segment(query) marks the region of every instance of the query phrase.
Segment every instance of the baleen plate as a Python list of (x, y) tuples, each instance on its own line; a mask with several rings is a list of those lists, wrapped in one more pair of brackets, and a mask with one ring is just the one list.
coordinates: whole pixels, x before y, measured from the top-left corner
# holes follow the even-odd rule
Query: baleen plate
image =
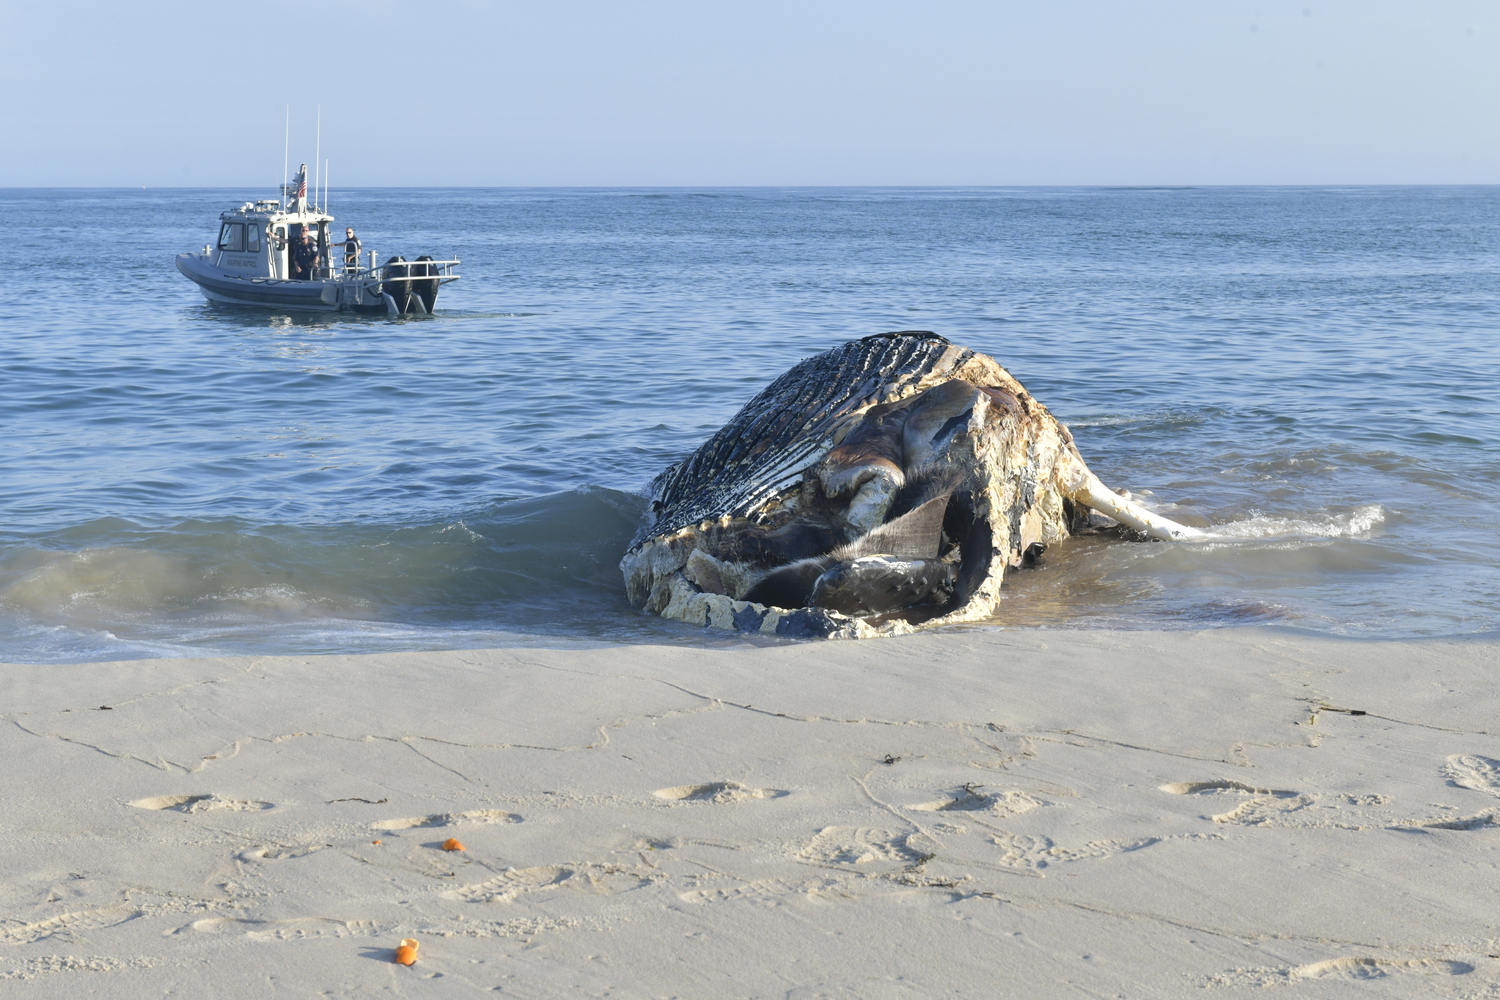
[(940, 361), (953, 344), (937, 334), (909, 332), (877, 335), (850, 342), (798, 363), (748, 402), (736, 416), (688, 458), (663, 472), (652, 482), (654, 520), (634, 538), (632, 549), (650, 537), (672, 533), (687, 526), (727, 516), (745, 516), (794, 483), (832, 447), (830, 436), (844, 416), (863, 407), (902, 396)]

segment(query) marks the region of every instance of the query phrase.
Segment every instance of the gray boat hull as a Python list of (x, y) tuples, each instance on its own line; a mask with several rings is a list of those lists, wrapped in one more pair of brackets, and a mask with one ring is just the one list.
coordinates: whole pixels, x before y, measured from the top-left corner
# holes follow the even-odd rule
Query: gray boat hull
[[(176, 264), (180, 272), (195, 283), (210, 301), (234, 305), (308, 312), (349, 312), (398, 314), (402, 312), (393, 298), (383, 290), (379, 277), (340, 275), (334, 278), (305, 280), (239, 276), (218, 268), (198, 254), (178, 254)], [(426, 312), (425, 308), (412, 307), (404, 310), (411, 313)]]

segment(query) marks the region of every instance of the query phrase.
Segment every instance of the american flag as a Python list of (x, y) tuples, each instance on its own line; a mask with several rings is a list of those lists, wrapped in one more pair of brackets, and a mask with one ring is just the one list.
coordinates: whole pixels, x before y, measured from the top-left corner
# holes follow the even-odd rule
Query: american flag
[(302, 164), (298, 173), (291, 183), (283, 186), (283, 194), (291, 196), (300, 201), (305, 200), (307, 192), (306, 175), (306, 165)]

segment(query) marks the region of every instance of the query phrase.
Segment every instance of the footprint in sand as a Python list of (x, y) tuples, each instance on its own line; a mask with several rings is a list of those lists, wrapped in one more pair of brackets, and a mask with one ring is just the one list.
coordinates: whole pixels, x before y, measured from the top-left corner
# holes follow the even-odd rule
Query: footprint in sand
[(393, 832), (411, 829), (421, 829), (459, 825), (467, 823), (497, 824), (522, 822), (522, 816), (500, 810), (472, 810), (464, 812), (437, 814), (380, 821), (372, 824), (371, 828), (378, 831)]
[(795, 855), (799, 858), (816, 863), (843, 867), (862, 866), (874, 863), (885, 863), (875, 867), (888, 867), (892, 864), (904, 867), (916, 864), (932, 857), (932, 851), (922, 849), (929, 844), (922, 834), (899, 834), (883, 829), (831, 826), (823, 829)]
[(1211, 988), (1260, 988), (1297, 983), (1310, 980), (1335, 981), (1341, 980), (1352, 981), (1382, 979), (1396, 973), (1412, 973), (1433, 976), (1457, 976), (1472, 973), (1476, 967), (1464, 961), (1435, 959), (1380, 959), (1369, 957), (1342, 957), (1291, 967), (1272, 967), (1241, 969), (1209, 977), (1201, 984)]
[(970, 784), (944, 798), (935, 801), (914, 805), (910, 809), (920, 811), (944, 812), (948, 811), (987, 812), (997, 817), (1019, 815), (1040, 807), (1043, 803), (1021, 791), (1013, 790), (985, 792), (984, 787)]
[(217, 810), (240, 811), (260, 811), (274, 808), (274, 803), (255, 800), (244, 800), (226, 799), (214, 794), (197, 794), (195, 795), (168, 795), (151, 797), (130, 801), (129, 805), (136, 808), (153, 811), (172, 810), (187, 813), (196, 813)]
[(1177, 795), (1234, 792), (1283, 798), (1296, 796), (1300, 793), (1293, 791), (1257, 788), (1237, 781), (1227, 780), (1212, 780), (1210, 781), (1172, 783), (1159, 786), (1161, 791)]
[(1305, 793), (1281, 789), (1262, 788), (1231, 780), (1169, 783), (1158, 787), (1161, 791), (1176, 795), (1204, 796), (1234, 807), (1207, 816), (1215, 823), (1241, 826), (1364, 829), (1389, 826), (1391, 817), (1370, 813), (1370, 809), (1388, 805), (1392, 800), (1390, 796), (1377, 794)]
[(332, 918), (309, 917), (278, 920), (261, 920), (230, 918), (210, 918), (202, 919), (176, 929), (172, 934), (181, 934), (186, 932), (215, 933), (241, 931), (248, 939), (262, 941), (282, 941), (327, 938), (371, 937), (380, 933), (381, 928), (375, 921), (363, 920), (344, 921)]
[(776, 789), (753, 789), (732, 781), (695, 785), (684, 785), (656, 790), (653, 794), (656, 798), (674, 802), (701, 802), (724, 803), (737, 802), (752, 799), (768, 799), (786, 796), (789, 792)]
[(1500, 825), (1500, 818), (1494, 810), (1466, 817), (1419, 819), (1407, 820), (1393, 825), (1390, 829), (1407, 831), (1438, 830), (1469, 831), (1490, 828)]
[[(1450, 786), (1474, 790), (1500, 797), (1500, 761), (1479, 755), (1457, 754), (1447, 757), (1441, 769)], [(1500, 825), (1500, 809), (1491, 808), (1470, 816), (1407, 819), (1392, 825), (1392, 829), (1409, 831), (1432, 830), (1469, 831), (1490, 828)]]
[(585, 863), (577, 865), (553, 865), (506, 871), (487, 881), (460, 887), (442, 894), (444, 898), (483, 903), (510, 902), (523, 895), (549, 890), (564, 889), (595, 895), (611, 895), (641, 887), (653, 881), (653, 876), (636, 870), (617, 866)]
[(112, 908), (64, 913), (39, 921), (11, 923), (0, 921), (0, 943), (13, 944), (28, 944), (58, 935), (70, 936), (81, 931), (100, 929), (117, 925), (141, 915), (142, 911), (134, 909)]
[(842, 877), (826, 878), (794, 882), (778, 879), (764, 879), (724, 886), (711, 886), (679, 892), (678, 897), (682, 902), (698, 904), (776, 899), (794, 896), (816, 896), (822, 893), (843, 891), (848, 880)]
[(256, 845), (241, 851), (235, 855), (235, 859), (246, 862), (261, 862), (276, 861), (300, 858), (332, 846), (331, 844), (319, 843), (294, 847)]
[(582, 920), (574, 918), (553, 918), (515, 917), (503, 920), (483, 921), (467, 915), (455, 921), (446, 921), (440, 924), (416, 928), (418, 934), (449, 936), (453, 935), (471, 938), (501, 938), (518, 939), (524, 944), (530, 944), (533, 939), (545, 933), (564, 931), (590, 926), (603, 927), (595, 920)]
[(1363, 957), (1346, 957), (1306, 964), (1289, 970), (1289, 978), (1293, 980), (1318, 979), (1368, 979), (1381, 978), (1393, 972), (1404, 971), (1442, 975), (1463, 975), (1473, 972), (1475, 967), (1462, 961), (1426, 959), (1406, 960), (1392, 960)]
[(1058, 847), (1049, 837), (1005, 834), (991, 838), (991, 842), (1006, 850), (999, 863), (1008, 867), (1041, 870), (1056, 864), (1109, 857), (1132, 852), (1161, 843), (1161, 838), (1151, 837), (1134, 840), (1110, 840), (1089, 842), (1077, 848)]
[(115, 972), (131, 969), (153, 969), (158, 963), (156, 959), (136, 958), (123, 961), (109, 956), (95, 956), (87, 957), (67, 955), (49, 955), (26, 959), (20, 966), (0, 974), (0, 980), (32, 980), (40, 976), (73, 972)]
[(1236, 800), (1233, 808), (1208, 816), (1214, 823), (1244, 825), (1283, 825), (1279, 821), (1285, 814), (1304, 809), (1312, 804), (1313, 799), (1294, 791), (1254, 787), (1240, 781), (1222, 780), (1171, 783), (1159, 786), (1161, 791), (1176, 795), (1223, 796)]
[(1443, 771), (1451, 785), (1486, 792), (1500, 797), (1500, 761), (1482, 756), (1465, 754), (1448, 756)]

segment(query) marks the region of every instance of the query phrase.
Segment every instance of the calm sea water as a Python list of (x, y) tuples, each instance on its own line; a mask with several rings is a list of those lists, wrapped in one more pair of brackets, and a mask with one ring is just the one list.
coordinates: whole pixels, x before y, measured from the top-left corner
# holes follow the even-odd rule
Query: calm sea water
[(996, 357), (1068, 425), (1095, 472), (1185, 520), (1218, 525), (1225, 538), (1196, 546), (1081, 538), (1049, 550), (1041, 567), (1008, 576), (998, 626), (1163, 629), (1273, 622), (1365, 636), (1467, 635), (1500, 626), (1500, 367), (1500, 189), (1320, 189), (335, 190), (332, 207), (379, 255), (458, 255), (464, 263), (430, 319), (285, 315), (209, 305), (171, 259), (212, 239), (218, 212), (269, 190), (0, 191), (4, 273), (12, 275), (0, 317), (0, 660), (64, 661), (176, 654), (363, 651), (562, 641), (744, 642), (638, 614), (624, 602), (617, 561), (640, 519), (649, 478), (694, 448), (763, 385), (797, 360), (858, 335), (924, 328)]

